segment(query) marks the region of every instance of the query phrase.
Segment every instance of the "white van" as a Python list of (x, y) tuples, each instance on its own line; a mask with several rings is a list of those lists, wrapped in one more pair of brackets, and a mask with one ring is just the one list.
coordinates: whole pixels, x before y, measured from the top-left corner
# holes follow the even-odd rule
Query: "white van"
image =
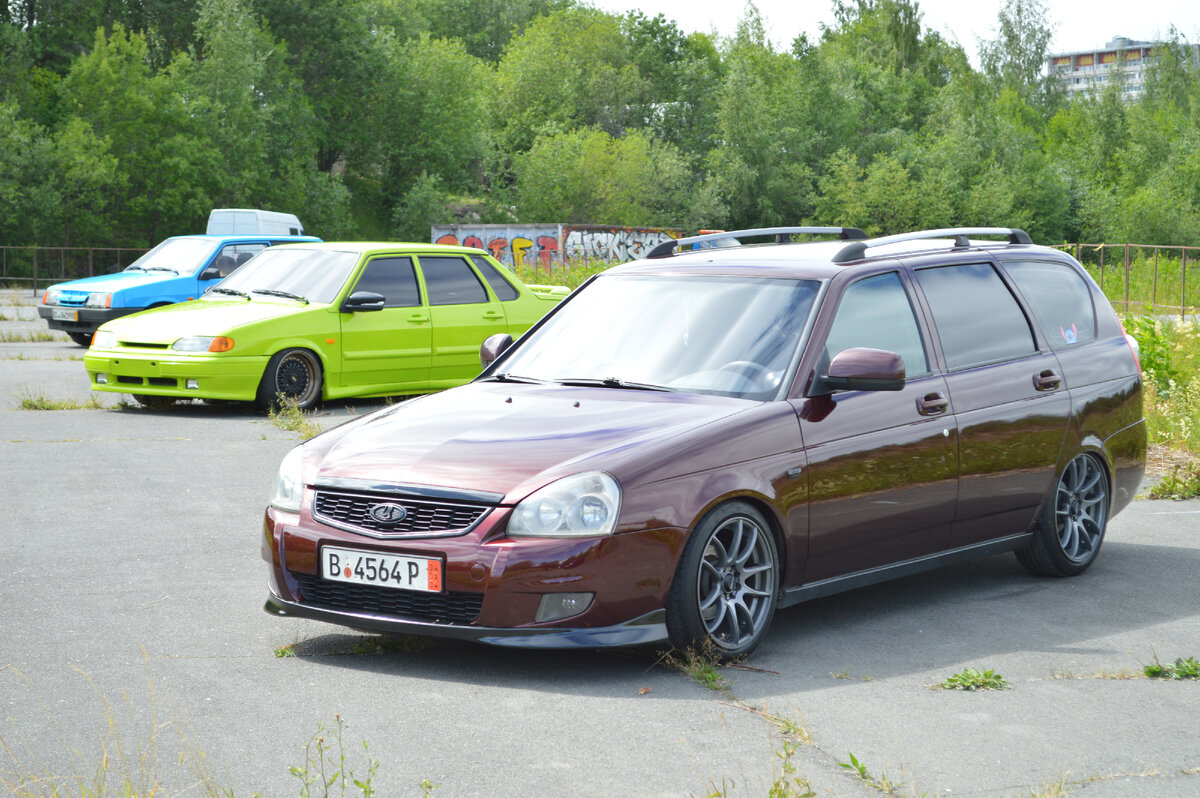
[(254, 209), (213, 209), (209, 216), (206, 233), (222, 235), (302, 235), (304, 231), (299, 219), (293, 214)]

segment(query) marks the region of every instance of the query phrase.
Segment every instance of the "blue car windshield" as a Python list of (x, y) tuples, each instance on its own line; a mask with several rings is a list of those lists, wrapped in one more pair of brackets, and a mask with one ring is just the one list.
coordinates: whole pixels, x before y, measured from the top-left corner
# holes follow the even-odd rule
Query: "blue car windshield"
[(609, 275), (600, 277), (570, 298), (501, 364), (497, 371), (510, 377), (571, 384), (660, 389), (764, 400), (776, 398), (799, 350), (820, 284), (813, 280), (677, 275)]
[(123, 271), (170, 271), (180, 274), (189, 275), (195, 273), (213, 252), (213, 240), (187, 238), (171, 238), (163, 241), (140, 257)]
[(268, 247), (205, 293), (205, 298), (227, 300), (230, 291), (250, 295), (257, 300), (270, 295), (252, 294), (262, 290), (288, 293), (312, 302), (327, 304), (333, 302), (352, 272), (360, 257), (358, 253), (325, 249), (310, 249), (294, 246)]

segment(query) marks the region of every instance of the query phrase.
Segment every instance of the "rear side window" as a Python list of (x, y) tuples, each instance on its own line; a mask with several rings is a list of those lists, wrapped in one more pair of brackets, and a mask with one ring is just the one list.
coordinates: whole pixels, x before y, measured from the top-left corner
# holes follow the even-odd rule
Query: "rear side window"
[(918, 270), (916, 274), (935, 321), (948, 369), (955, 370), (1025, 356), (1036, 352), (1035, 341), (1027, 320), (1017, 301), (991, 265), (981, 263)]
[(411, 258), (405, 257), (374, 258), (366, 266), (354, 290), (377, 293), (385, 298), (385, 307), (409, 307), (421, 305), (416, 278)]
[(1004, 267), (1032, 308), (1044, 335), (1052, 348), (1061, 349), (1095, 340), (1096, 323), (1091, 294), (1083, 278), (1067, 264), (1041, 261), (1025, 262), (1005, 262)]
[(484, 303), (488, 302), (488, 297), (485, 289), (465, 259), (458, 257), (441, 257), (428, 256), (419, 258), (429, 297), (430, 305), (446, 305)]
[(519, 298), (519, 292), (491, 263), (481, 256), (473, 256), (472, 260), (491, 288), (494, 293), (500, 301), (511, 301)]
[(898, 274), (893, 272), (874, 276), (855, 282), (845, 292), (826, 341), (826, 355), (831, 358), (846, 348), (865, 347), (895, 352), (903, 358), (908, 377), (923, 375), (929, 371), (920, 332), (910, 303)]

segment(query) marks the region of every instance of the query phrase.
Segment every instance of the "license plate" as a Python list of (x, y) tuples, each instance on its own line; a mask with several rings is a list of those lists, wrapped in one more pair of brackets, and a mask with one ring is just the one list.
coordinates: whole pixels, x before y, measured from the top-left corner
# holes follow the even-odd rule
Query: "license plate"
[(369, 552), (325, 546), (321, 549), (322, 575), (323, 579), (384, 587), (429, 592), (442, 592), (442, 559), (397, 555), (375, 552)]
[(52, 309), (52, 319), (60, 321), (77, 321), (77, 311), (59, 308)]

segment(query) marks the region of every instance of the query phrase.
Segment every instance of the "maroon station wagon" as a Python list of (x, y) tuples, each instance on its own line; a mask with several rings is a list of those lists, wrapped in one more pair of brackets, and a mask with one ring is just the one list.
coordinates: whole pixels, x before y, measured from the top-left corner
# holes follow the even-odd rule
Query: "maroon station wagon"
[[(1024, 231), (995, 228), (934, 230), (868, 240), (854, 228), (774, 228), (683, 238), (591, 279), (515, 343), (502, 334), (483, 343), (484, 372), (470, 384), (367, 414), (299, 445), (282, 461), (266, 516), (262, 552), (270, 567), (268, 612), (385, 632), (465, 638), (498, 645), (566, 648), (669, 642), (677, 647), (712, 644), (725, 657), (747, 653), (762, 640), (778, 607), (984, 555), (1010, 551), (1035, 575), (1077, 576), (1095, 562), (1109, 518), (1132, 500), (1145, 468), (1146, 440), (1138, 353), (1103, 294), (1077, 262), (1061, 251), (1033, 245)], [(791, 244), (792, 234), (837, 237)], [(720, 246), (756, 236), (775, 243)]]

